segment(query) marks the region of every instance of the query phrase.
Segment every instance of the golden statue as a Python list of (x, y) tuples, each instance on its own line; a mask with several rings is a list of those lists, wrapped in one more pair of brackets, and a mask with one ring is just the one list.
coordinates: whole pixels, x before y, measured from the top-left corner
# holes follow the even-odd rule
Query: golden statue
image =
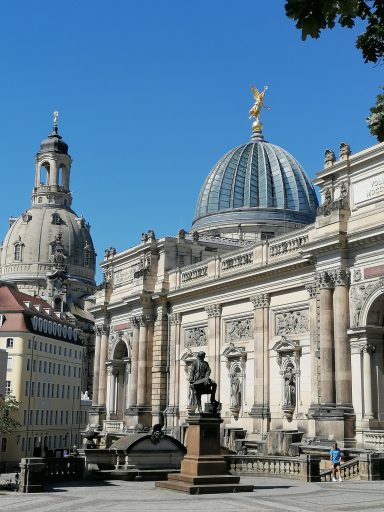
[(269, 107), (264, 106), (264, 97), (267, 90), (269, 86), (264, 86), (263, 92), (259, 92), (258, 89), (251, 85), (251, 89), (255, 100), (254, 104), (249, 111), (250, 117), (254, 117), (255, 121), (253, 124), (253, 131), (261, 130), (262, 125), (259, 119), (260, 112), (263, 106), (267, 109), (269, 109)]

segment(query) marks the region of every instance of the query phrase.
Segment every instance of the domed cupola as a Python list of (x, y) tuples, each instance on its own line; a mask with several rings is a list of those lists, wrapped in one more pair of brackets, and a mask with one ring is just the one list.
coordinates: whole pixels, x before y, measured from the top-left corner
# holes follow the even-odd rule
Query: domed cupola
[(79, 297), (92, 293), (95, 285), (95, 268), (96, 258), (89, 225), (82, 216), (78, 216), (70, 207), (72, 200), (69, 184), (72, 159), (68, 154), (68, 147), (58, 134), (57, 113), (54, 113), (54, 131), (41, 144), (40, 150), (36, 156), (35, 182), (32, 192), (32, 206), (17, 218), (10, 218), (10, 227), (4, 239), (1, 254), (1, 280), (16, 283), (19, 289), (27, 293), (36, 293), (43, 296), (46, 300), (54, 299), (54, 283), (60, 283), (56, 278), (60, 276), (61, 284), (65, 278), (65, 296), (63, 300), (70, 302), (76, 301)]
[(192, 229), (201, 232), (209, 232), (216, 235), (238, 236), (250, 239), (267, 238), (281, 234), (314, 221), (318, 203), (315, 191), (308, 177), (296, 159), (284, 149), (264, 140), (261, 123), (258, 118), (266, 89), (261, 94), (254, 88), (255, 104), (249, 112), (256, 120), (253, 124), (253, 133), (250, 141), (231, 150), (220, 159), (210, 172), (201, 189), (197, 203)]

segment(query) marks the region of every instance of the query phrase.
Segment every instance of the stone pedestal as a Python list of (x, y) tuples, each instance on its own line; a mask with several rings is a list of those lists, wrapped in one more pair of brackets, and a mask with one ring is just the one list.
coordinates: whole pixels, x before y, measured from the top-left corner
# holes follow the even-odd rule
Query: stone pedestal
[(253, 486), (240, 484), (240, 477), (227, 474), (227, 466), (224, 458), (220, 453), (220, 425), (223, 421), (218, 414), (203, 413), (199, 414), (191, 414), (187, 420), (188, 425), (187, 440), (187, 453), (181, 464), (181, 473), (168, 474), (168, 481), (157, 481), (155, 486), (193, 494), (200, 494), (234, 492), (253, 492)]
[(44, 463), (44, 459), (34, 457), (36, 458), (22, 458), (20, 464), (20, 484), (19, 491), (24, 493), (28, 493), (43, 492), (43, 480), (45, 464)]

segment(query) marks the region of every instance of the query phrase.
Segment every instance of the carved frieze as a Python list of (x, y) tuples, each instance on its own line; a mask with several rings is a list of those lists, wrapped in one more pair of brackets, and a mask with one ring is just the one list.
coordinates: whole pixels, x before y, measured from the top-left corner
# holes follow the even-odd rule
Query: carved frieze
[(222, 260), (222, 265), (221, 263), (222, 271), (226, 271), (254, 263), (253, 262), (253, 252), (251, 251), (246, 253), (245, 253), (226, 258)]
[(309, 331), (308, 310), (304, 309), (303, 310), (291, 311), (282, 312), (275, 315), (275, 331), (276, 335), (284, 335), (299, 334), (303, 334)]
[(243, 318), (241, 319), (237, 319), (226, 322), (225, 328), (226, 334), (225, 340), (227, 342), (246, 341), (253, 338), (253, 333), (254, 327), (252, 318)]
[(199, 347), (202, 346), (207, 345), (207, 326), (199, 326), (197, 327), (186, 328), (184, 331), (184, 344), (185, 348)]

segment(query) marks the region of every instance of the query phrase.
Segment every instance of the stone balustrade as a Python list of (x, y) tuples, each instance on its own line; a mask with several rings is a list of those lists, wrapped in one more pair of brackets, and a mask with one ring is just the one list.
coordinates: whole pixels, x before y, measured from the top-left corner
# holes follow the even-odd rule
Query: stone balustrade
[(124, 423), (123, 421), (111, 420), (104, 420), (103, 423), (103, 430), (106, 432), (122, 432), (124, 428)]
[(309, 233), (301, 233), (293, 236), (282, 239), (279, 236), (280, 240), (275, 243), (270, 243), (269, 248), (269, 255), (271, 258), (275, 258), (279, 256), (284, 256), (291, 253), (298, 252), (300, 248), (309, 242)]
[(253, 264), (253, 255), (254, 257), (253, 251), (246, 251), (248, 252), (243, 252), (239, 254), (232, 255), (228, 257), (221, 259), (221, 271), (224, 272), (237, 269), (240, 267), (249, 266)]
[[(358, 457), (340, 465), (340, 470), (341, 477), (343, 480), (358, 479), (360, 474), (359, 468), (360, 470), (360, 463)], [(332, 470), (328, 470), (321, 473), (320, 476), (321, 481), (332, 481)]]
[(305, 455), (298, 457), (282, 457), (268, 456), (246, 455), (225, 456), (228, 468), (232, 472), (241, 474), (258, 475), (277, 476), (285, 478), (299, 479), (310, 482), (315, 482), (320, 481), (320, 458), (315, 456)]
[(381, 450), (384, 448), (384, 432), (382, 431), (376, 431), (370, 430), (372, 431), (367, 431), (363, 433), (363, 442), (364, 448), (368, 449), (372, 449)]

